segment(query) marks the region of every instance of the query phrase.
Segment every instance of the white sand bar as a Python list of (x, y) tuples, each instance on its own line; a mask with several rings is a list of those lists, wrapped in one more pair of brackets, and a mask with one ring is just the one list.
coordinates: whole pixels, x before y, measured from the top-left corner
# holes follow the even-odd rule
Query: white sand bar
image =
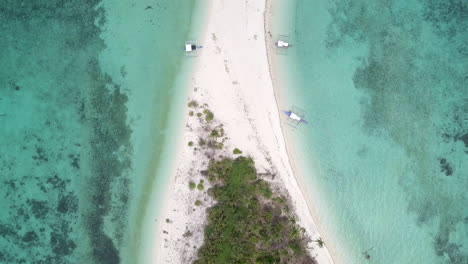
[[(189, 97), (202, 104), (206, 103), (218, 122), (222, 123), (229, 139), (225, 147), (225, 155), (232, 156), (233, 147), (239, 148), (246, 155), (253, 157), (259, 174), (268, 171), (276, 174), (275, 179), (266, 179), (276, 187), (274, 191), (288, 192), (300, 225), (305, 228), (309, 236), (313, 239), (320, 237), (295, 177), (289, 161), (281, 127), (281, 120), (276, 101), (268, 63), (264, 28), (265, 0), (236, 1), (230, 0), (210, 0), (208, 6), (206, 26), (198, 41), (204, 46), (197, 58), (198, 62), (193, 74)], [(198, 182), (202, 178), (198, 171), (206, 169), (208, 159), (187, 146), (187, 142), (192, 141), (196, 142), (201, 130), (197, 117), (189, 117), (187, 108), (185, 129), (174, 172), (169, 184), (164, 208), (157, 223), (156, 234), (158, 242), (153, 253), (153, 263), (192, 263), (196, 258), (196, 253), (203, 241), (203, 228), (206, 218), (206, 208), (212, 205), (212, 201), (206, 193), (209, 186), (205, 179), (205, 187), (203, 191), (189, 190), (188, 181)], [(311, 254), (321, 263), (334, 263), (326, 247), (320, 248), (311, 241)], [(193, 206), (196, 200), (202, 201), (202, 206)], [(170, 219), (168, 224), (164, 219)]]

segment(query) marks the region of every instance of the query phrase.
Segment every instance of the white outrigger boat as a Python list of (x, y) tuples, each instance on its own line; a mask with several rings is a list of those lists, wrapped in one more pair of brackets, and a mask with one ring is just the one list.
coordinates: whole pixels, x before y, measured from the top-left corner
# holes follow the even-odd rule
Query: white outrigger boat
[(288, 48), (292, 46), (292, 45), (287, 42), (280, 40), (278, 40), (278, 42), (276, 44), (277, 47), (282, 48)]
[(308, 122), (302, 118), (302, 117), (295, 113), (289, 110), (288, 111), (284, 110), (283, 109), (283, 113), (287, 115), (291, 120), (297, 121), (297, 123), (303, 123), (308, 124)]
[(202, 46), (198, 46), (195, 44), (186, 44), (185, 47), (185, 51), (188, 52), (196, 51), (198, 49), (202, 48)]
[(185, 43), (185, 47), (184, 49), (186, 53), (187, 56), (197, 56), (198, 50), (202, 48), (203, 48), (203, 46), (197, 45), (195, 41), (188, 41)]

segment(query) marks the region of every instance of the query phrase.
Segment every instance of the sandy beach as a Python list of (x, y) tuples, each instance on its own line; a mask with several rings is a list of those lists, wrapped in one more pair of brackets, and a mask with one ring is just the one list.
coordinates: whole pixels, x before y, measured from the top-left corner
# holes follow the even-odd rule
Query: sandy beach
[[(195, 99), (199, 107), (187, 107), (185, 125), (176, 164), (169, 183), (163, 209), (160, 213), (155, 234), (157, 243), (152, 254), (152, 263), (192, 263), (196, 258), (197, 251), (203, 242), (203, 229), (206, 218), (206, 209), (214, 204), (207, 192), (210, 184), (205, 180), (203, 190), (192, 190), (188, 187), (189, 182), (199, 183), (203, 178), (202, 173), (207, 167), (209, 159), (220, 155), (232, 157), (232, 149), (239, 148), (244, 155), (253, 157), (258, 173), (268, 175), (264, 179), (271, 183), (275, 192), (279, 192), (288, 196), (299, 223), (313, 241), (320, 237), (289, 161), (281, 124), (284, 120), (278, 110), (269, 64), (267, 48), (272, 48), (272, 40), (268, 33), (265, 16), (271, 15), (266, 8), (273, 3), (262, 0), (255, 1), (209, 1), (205, 27), (199, 41), (203, 48), (195, 59), (197, 63), (191, 79), (189, 96), (187, 103)], [(196, 142), (201, 138), (208, 136), (209, 131), (202, 117), (195, 115), (207, 109), (213, 112), (215, 119), (209, 126), (223, 128), (228, 138), (223, 144), (223, 149), (210, 152), (204, 152), (187, 144), (191, 141)], [(312, 241), (309, 245), (311, 255), (315, 257), (319, 263), (334, 263), (326, 247), (320, 248)], [(202, 202), (200, 206), (193, 205), (198, 200)], [(190, 111), (194, 112), (193, 116), (188, 115)]]

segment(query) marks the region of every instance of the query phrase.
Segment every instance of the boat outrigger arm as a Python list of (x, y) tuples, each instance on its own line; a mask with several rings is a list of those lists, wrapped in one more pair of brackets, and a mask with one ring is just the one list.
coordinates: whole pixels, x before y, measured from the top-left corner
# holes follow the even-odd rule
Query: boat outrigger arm
[(300, 124), (301, 122), (307, 124), (309, 123), (307, 121), (303, 119), (299, 116), (291, 111), (287, 111), (283, 110), (284, 115), (285, 114), (290, 118), (299, 122)]

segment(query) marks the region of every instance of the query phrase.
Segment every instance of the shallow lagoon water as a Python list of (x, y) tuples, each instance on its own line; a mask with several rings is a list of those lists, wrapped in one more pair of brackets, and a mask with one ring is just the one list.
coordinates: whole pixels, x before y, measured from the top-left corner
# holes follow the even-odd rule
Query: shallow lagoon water
[[(306, 189), (319, 215), (319, 226), (333, 255), (342, 263), (468, 263), (468, 83), (466, 75), (468, 63), (467, 4), (460, 1), (313, 1), (298, 0), (293, 3), (292, 11), (284, 15), (291, 21), (290, 36), (294, 46), (288, 56), (289, 77), (292, 81), (287, 92), (288, 101), (305, 109), (311, 125), (291, 132), (299, 137), (295, 143), (298, 150), (293, 156), (302, 169), (307, 185)], [(370, 260), (365, 259), (364, 251), (369, 252)]]
[(184, 88), (177, 86), (176, 74), (182, 68), (183, 52), (176, 43), (181, 47), (189, 32), (195, 1), (160, 1), (153, 3), (138, 1), (97, 1), (4, 1), (0, 8), (1, 34), (0, 47), (0, 123), (0, 169), (2, 202), (0, 206), (0, 263), (136, 263), (139, 252), (137, 247), (144, 237), (140, 229), (150, 204), (151, 187), (159, 182), (163, 184), (167, 175), (154, 173), (163, 170), (162, 155), (171, 148), (167, 135), (175, 135), (172, 130), (180, 112), (172, 109), (182, 108)]

